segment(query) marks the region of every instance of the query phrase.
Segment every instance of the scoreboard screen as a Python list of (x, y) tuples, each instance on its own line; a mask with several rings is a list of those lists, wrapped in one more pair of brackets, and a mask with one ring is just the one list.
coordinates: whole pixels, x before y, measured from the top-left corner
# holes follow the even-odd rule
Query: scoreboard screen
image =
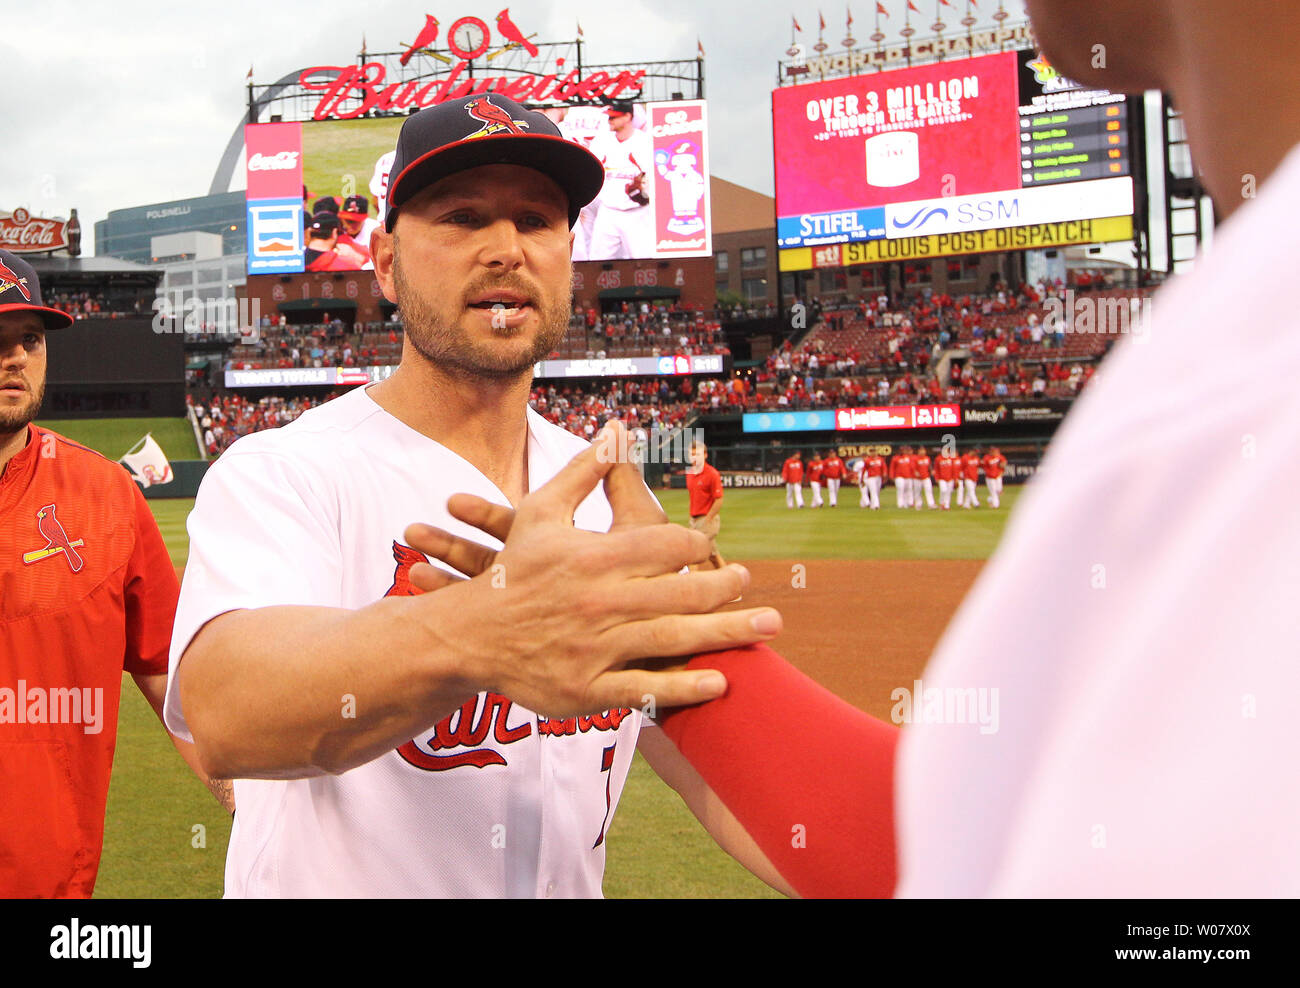
[[(1017, 51), (780, 88), (773, 92), (778, 247), (782, 249), (945, 236), (962, 243), (961, 234), (1132, 216), (1135, 201), (1129, 154), (1127, 97), (1085, 88), (1060, 75), (1035, 51)], [(1132, 225), (1118, 223), (1096, 229), (1118, 230)]]

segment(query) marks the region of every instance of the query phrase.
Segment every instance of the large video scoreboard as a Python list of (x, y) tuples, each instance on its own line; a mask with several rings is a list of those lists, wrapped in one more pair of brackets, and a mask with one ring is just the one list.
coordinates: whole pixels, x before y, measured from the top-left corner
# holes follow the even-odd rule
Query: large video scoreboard
[(1036, 51), (1016, 51), (781, 88), (773, 93), (778, 242), (783, 270), (993, 250), (1130, 239), (1134, 204), (1127, 96), (1085, 88), (1059, 75)]

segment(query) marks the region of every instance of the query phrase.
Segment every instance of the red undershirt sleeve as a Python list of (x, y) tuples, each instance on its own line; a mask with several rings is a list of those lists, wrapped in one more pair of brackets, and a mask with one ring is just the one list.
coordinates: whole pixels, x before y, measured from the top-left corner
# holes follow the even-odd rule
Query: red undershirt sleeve
[(761, 645), (698, 656), (690, 660), (689, 668), (718, 668), (728, 679), (728, 692), (715, 702), (663, 712), (656, 722), (743, 826), (779, 872), (802, 897), (891, 897), (897, 878), (894, 826), (894, 763), (899, 730), (851, 706), (797, 670), (769, 648)]

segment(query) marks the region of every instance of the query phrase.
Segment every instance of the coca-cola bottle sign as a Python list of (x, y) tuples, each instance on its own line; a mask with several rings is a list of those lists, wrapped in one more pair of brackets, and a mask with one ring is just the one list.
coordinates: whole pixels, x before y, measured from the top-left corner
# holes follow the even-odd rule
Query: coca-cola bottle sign
[(0, 213), (0, 247), (16, 253), (48, 252), (68, 247), (66, 220), (34, 217), (24, 207), (17, 207), (10, 213)]

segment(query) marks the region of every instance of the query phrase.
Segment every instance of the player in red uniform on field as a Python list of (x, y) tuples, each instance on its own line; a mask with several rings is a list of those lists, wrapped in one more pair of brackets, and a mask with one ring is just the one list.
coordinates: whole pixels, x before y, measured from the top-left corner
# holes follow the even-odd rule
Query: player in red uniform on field
[(896, 485), (897, 508), (907, 508), (911, 506), (913, 466), (910, 446), (903, 446), (898, 454), (893, 457), (890, 464), (890, 476)]
[(821, 490), (824, 469), (822, 461), (818, 453), (814, 450), (807, 464), (807, 473), (812, 492), (812, 498), (810, 506), (814, 508), (822, 506), (824, 502), (822, 497)]
[(886, 467), (885, 459), (877, 453), (872, 453), (864, 461), (860, 478), (860, 507), (867, 507), (874, 511), (879, 509), (879, 496)]
[(913, 507), (918, 510), (921, 508), (921, 493), (924, 492), (926, 502), (931, 510), (936, 509), (931, 478), (931, 459), (924, 447), (918, 447), (913, 459), (914, 474), (913, 491)]
[(966, 508), (979, 507), (976, 490), (980, 469), (980, 447), (977, 446), (974, 450), (969, 451), (961, 457), (962, 469), (962, 479), (964, 490), (964, 499), (960, 505)]
[[(71, 317), (43, 305), (34, 269), (14, 255), (0, 250), (0, 882), (0, 884), (0, 898), (90, 897), (95, 885), (103, 840), (104, 814), (115, 745), (122, 674), (128, 671), (161, 720), (170, 636), (179, 588), (175, 572), (148, 505), (122, 466), (33, 423), (45, 392), (47, 332), (69, 327)], [(177, 743), (182, 755), (203, 778), (192, 745)]]
[(989, 496), (989, 503), (992, 508), (1000, 508), (1000, 498), (1003, 482), (1003, 475), (1008, 461), (1001, 453), (999, 447), (993, 446), (988, 454), (983, 457), (981, 462), (984, 470)]
[(939, 492), (939, 502), (942, 510), (950, 510), (951, 500), (955, 482), (959, 482), (960, 470), (960, 461), (945, 448), (939, 451), (934, 462), (934, 471), (938, 480)]
[(719, 472), (707, 462), (707, 448), (703, 440), (696, 440), (690, 446), (691, 468), (686, 474), (686, 481), (689, 494), (690, 527), (704, 533), (710, 539), (710, 550), (709, 563), (716, 569), (720, 569), (726, 564), (716, 547), (716, 539), (720, 529), (720, 507), (725, 494)]
[(828, 499), (830, 507), (836, 507), (838, 491), (845, 472), (845, 466), (837, 451), (832, 448), (823, 459), (823, 474), (827, 490)]
[(786, 485), (786, 496), (787, 508), (803, 508), (802, 482), (805, 470), (801, 451), (795, 451), (793, 455), (784, 462), (782, 469), (782, 478)]

